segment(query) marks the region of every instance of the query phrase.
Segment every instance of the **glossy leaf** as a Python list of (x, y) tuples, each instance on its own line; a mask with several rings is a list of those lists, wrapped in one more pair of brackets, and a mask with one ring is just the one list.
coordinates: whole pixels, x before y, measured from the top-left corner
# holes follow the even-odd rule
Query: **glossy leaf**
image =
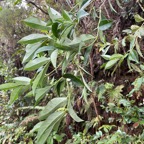
[(77, 15), (78, 19), (80, 19), (90, 14), (88, 13), (84, 10), (83, 11), (82, 9), (78, 11)]
[(109, 29), (111, 27), (112, 23), (112, 21), (110, 20), (103, 19), (105, 20), (101, 20), (99, 25), (99, 29), (103, 31)]
[(32, 88), (33, 92), (34, 95), (35, 93), (35, 91), (38, 86), (39, 85), (40, 85), (43, 80), (49, 65), (49, 62), (44, 68), (37, 76), (33, 82)]
[(27, 77), (16, 77), (11, 80), (15, 81), (15, 82), (23, 85), (27, 85), (30, 84), (31, 79)]
[(22, 63), (25, 63), (31, 60), (33, 56), (36, 51), (41, 45), (41, 43), (37, 43), (33, 44), (28, 44), (26, 47), (26, 53), (23, 59)]
[(56, 68), (57, 58), (58, 54), (58, 50), (54, 50), (51, 54), (50, 58), (52, 63), (54, 67), (55, 68)]
[(134, 15), (135, 21), (138, 22), (143, 22), (144, 21), (144, 17), (143, 19), (139, 14), (135, 14), (137, 15)]
[(84, 86), (84, 83), (77, 77), (71, 74), (64, 74), (63, 76), (64, 78), (68, 78), (72, 80), (76, 85), (80, 86)]
[(7, 90), (12, 89), (21, 85), (22, 84), (16, 83), (4, 83), (6, 84), (1, 84), (0, 86), (0, 90)]
[(76, 113), (73, 109), (72, 105), (70, 104), (69, 103), (68, 110), (68, 111), (71, 117), (77, 122), (82, 122), (83, 120), (79, 117), (78, 117)]
[(86, 8), (92, 1), (93, 0), (84, 0), (81, 6), (80, 10), (82, 10)]
[(41, 122), (37, 123), (30, 132), (31, 133), (36, 132), (34, 131), (38, 131), (38, 130), (41, 126), (43, 122), (42, 120)]
[(36, 94), (35, 99), (37, 103), (45, 96), (50, 89), (52, 87), (48, 86), (44, 88), (42, 88), (36, 89)]
[(39, 116), (41, 120), (44, 120), (45, 119), (51, 114), (59, 108), (64, 107), (65, 106), (67, 102), (67, 98), (65, 97), (56, 97), (58, 98), (54, 98), (48, 102), (49, 103), (45, 106), (44, 110), (41, 111)]
[(63, 10), (62, 13), (63, 18), (68, 21), (72, 21), (71, 17), (68, 13), (67, 11)]
[(116, 59), (113, 59), (107, 62), (105, 66), (105, 70), (109, 69), (115, 65), (120, 59), (118, 58), (114, 58)]
[(35, 143), (40, 144), (44, 144), (47, 139), (49, 136), (53, 128), (57, 122), (61, 121), (61, 120), (63, 117), (65, 113), (66, 112), (61, 111), (57, 111), (57, 112), (52, 113), (42, 124), (39, 130), (38, 131), (37, 138), (37, 142)]
[(43, 40), (51, 39), (51, 37), (47, 35), (41, 34), (31, 34), (27, 36), (22, 38), (22, 39), (18, 41), (18, 43), (27, 44), (31, 44), (36, 43)]
[(10, 99), (9, 103), (10, 105), (15, 102), (18, 98), (22, 88), (22, 86), (18, 86), (20, 87), (17, 87), (11, 92)]
[(45, 57), (40, 57), (38, 58), (37, 58), (33, 60), (26, 64), (26, 67), (25, 65), (24, 70), (29, 71), (33, 71), (39, 68), (48, 62), (50, 59)]
[(49, 15), (52, 21), (54, 21), (63, 17), (61, 15), (59, 12), (54, 9), (50, 7), (49, 6), (48, 11)]
[(64, 79), (63, 81), (58, 82), (57, 86), (56, 87), (57, 93), (60, 97), (61, 91), (64, 89), (65, 83)]
[(131, 50), (129, 56), (128, 55), (129, 60), (133, 61), (137, 63), (139, 63), (139, 58), (137, 52), (135, 50)]
[(59, 29), (58, 28), (59, 24), (60, 23), (57, 22), (53, 23), (52, 28), (53, 35), (57, 38), (59, 37)]
[(92, 92), (92, 91), (89, 86), (86, 82), (83, 76), (84, 75), (81, 75), (82, 77), (83, 82), (86, 88), (91, 92)]
[(24, 22), (30, 27), (36, 29), (43, 30), (47, 30), (48, 29), (46, 25), (47, 25), (47, 23), (37, 18), (33, 17), (30, 17), (24, 20)]

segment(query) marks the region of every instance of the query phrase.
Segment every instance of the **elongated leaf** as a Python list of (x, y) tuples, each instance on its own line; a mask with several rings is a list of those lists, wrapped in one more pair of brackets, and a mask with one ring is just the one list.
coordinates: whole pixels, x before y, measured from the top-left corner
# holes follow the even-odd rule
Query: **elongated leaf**
[(22, 86), (18, 86), (20, 87), (17, 87), (11, 92), (9, 104), (11, 105), (13, 103), (18, 99), (20, 92), (22, 88)]
[(22, 39), (18, 41), (18, 43), (27, 44), (31, 44), (36, 43), (43, 40), (51, 39), (51, 37), (47, 35), (41, 34), (31, 34), (27, 36), (22, 38)]
[(58, 50), (57, 49), (55, 50), (51, 53), (50, 59), (51, 57), (51, 61), (54, 67), (55, 68), (56, 68), (57, 58), (58, 54)]
[(118, 60), (121, 60), (118, 58), (114, 58), (116, 59), (113, 59), (107, 62), (105, 66), (105, 68), (106, 70), (111, 68), (112, 67), (116, 64)]
[(93, 0), (84, 0), (81, 7), (81, 10), (85, 9), (91, 2)]
[(82, 18), (90, 14), (88, 13), (84, 10), (80, 9), (77, 14), (78, 19)]
[(33, 44), (28, 44), (26, 47), (26, 53), (23, 59), (22, 63), (25, 63), (32, 59), (33, 56), (35, 52), (41, 45), (41, 43), (37, 43)]
[(84, 86), (84, 83), (77, 77), (71, 74), (64, 74), (63, 76), (64, 78), (68, 78), (72, 80), (76, 85), (80, 86)]
[(16, 77), (12, 79), (17, 83), (24, 85), (29, 85), (31, 80), (30, 78), (26, 77)]
[(123, 55), (121, 54), (112, 54), (114, 55), (110, 56), (110, 60), (117, 58), (119, 58), (119, 59), (123, 57)]
[(76, 37), (70, 42), (65, 43), (66, 45), (76, 47), (82, 42), (90, 42), (90, 41), (95, 39), (96, 38), (92, 35), (88, 34), (83, 34), (78, 37)]
[(39, 84), (41, 84), (41, 83), (43, 80), (49, 65), (49, 62), (44, 68), (37, 76), (33, 82), (32, 88), (33, 94), (34, 96), (35, 92), (35, 91)]
[[(53, 129), (54, 129), (54, 125), (57, 123), (55, 122), (54, 124), (48, 127), (45, 131), (43, 135), (41, 135), (41, 137), (37, 140), (36, 144), (45, 144), (45, 143), (51, 134)], [(52, 144), (54, 143), (49, 143)]]
[(61, 15), (59, 12), (54, 9), (50, 7), (49, 6), (48, 11), (49, 15), (52, 21), (54, 21), (63, 17)]
[(53, 128), (57, 122), (61, 121), (61, 120), (63, 117), (65, 113), (66, 112), (60, 111), (56, 111), (58, 112), (55, 112), (48, 117), (43, 123), (40, 128), (38, 132), (37, 139), (37, 144), (44, 144), (47, 139), (49, 136)]
[(7, 90), (20, 86), (22, 84), (16, 83), (8, 83), (4, 84), (1, 84), (0, 86), (0, 90)]
[(139, 63), (139, 58), (137, 52), (138, 51), (132, 50), (131, 49), (129, 56), (128, 55), (129, 60), (133, 61), (137, 63)]
[(48, 103), (45, 107), (44, 110), (41, 111), (39, 116), (40, 118), (40, 120), (44, 120), (45, 119), (51, 114), (58, 109), (58, 108), (63, 107), (65, 106), (67, 102), (67, 98), (65, 97), (57, 97), (59, 98), (54, 98), (50, 101)]
[(112, 5), (110, 0), (108, 0), (110, 7), (113, 12), (117, 13), (118, 12), (114, 9), (113, 5)]
[(41, 122), (37, 123), (30, 132), (31, 133), (36, 132), (34, 131), (38, 131), (38, 130), (41, 126), (43, 122), (42, 120)]
[(68, 13), (67, 11), (63, 10), (62, 13), (63, 18), (68, 21), (72, 21), (71, 17)]
[(58, 38), (59, 36), (59, 29), (58, 28), (59, 24), (60, 23), (56, 22), (54, 23), (53, 23), (52, 27), (52, 31), (55, 37)]
[(65, 40), (72, 30), (72, 28), (75, 26), (72, 25), (67, 26), (62, 32), (61, 35), (61, 41)]
[(63, 80), (61, 81), (59, 81), (56, 87), (57, 93), (60, 97), (61, 92), (64, 88), (65, 84), (65, 81)]
[(119, 8), (123, 9), (123, 7), (122, 7), (120, 2), (118, 1), (120, 0), (116, 0), (116, 2), (119, 7)]
[(72, 105), (70, 104), (69, 103), (68, 110), (68, 111), (71, 117), (77, 122), (82, 122), (83, 120), (77, 116), (77, 115), (73, 109)]
[(81, 75), (82, 77), (83, 82), (86, 88), (87, 88), (91, 93), (92, 91), (86, 82), (83, 76), (84, 75)]
[(33, 71), (39, 68), (48, 62), (50, 59), (45, 57), (39, 57), (41, 58), (37, 58), (33, 60), (26, 64), (26, 67), (25, 65), (24, 70), (31, 71)]
[(106, 30), (111, 27), (112, 23), (112, 21), (110, 20), (103, 19), (105, 20), (101, 20), (99, 25), (99, 29), (103, 31)]
[(47, 30), (48, 29), (46, 25), (47, 25), (47, 23), (37, 18), (33, 17), (30, 17), (24, 20), (24, 22), (30, 27), (36, 29), (43, 30)]
[(140, 49), (140, 44), (139, 46), (137, 38), (135, 42), (136, 45), (136, 49), (139, 55), (143, 58), (144, 58), (142, 53)]
[(42, 46), (44, 47), (40, 47), (35, 53), (36, 54), (47, 51), (51, 51), (55, 49), (55, 47), (53, 46)]
[(36, 89), (36, 94), (35, 99), (37, 103), (43, 98), (50, 89), (52, 87), (48, 86), (44, 88), (42, 88)]

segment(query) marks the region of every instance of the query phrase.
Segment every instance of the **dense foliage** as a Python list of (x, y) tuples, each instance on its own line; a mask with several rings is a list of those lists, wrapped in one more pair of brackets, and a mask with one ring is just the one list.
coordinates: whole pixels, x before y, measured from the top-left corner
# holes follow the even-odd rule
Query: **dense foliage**
[[(6, 79), (6, 83), (0, 85), (1, 95), (0, 142), (4, 144), (6, 143), (51, 144), (72, 144), (107, 144), (135, 144), (144, 143), (144, 107), (143, 94), (144, 74), (143, 76), (144, 66), (143, 57), (144, 15), (143, 0), (136, 1), (132, 0), (91, 0), (69, 1), (63, 2), (57, 2), (60, 7), (61, 4), (62, 10), (56, 4), (54, 9), (50, 6), (52, 2), (46, 1), (48, 7), (43, 7), (31, 1), (27, 1), (37, 8), (40, 12), (37, 17), (33, 14), (39, 12), (34, 10), (31, 15), (27, 13), (27, 18), (23, 20), (24, 24), (35, 30), (27, 29), (29, 34), (25, 36), (18, 41), (19, 48), (25, 47), (25, 56), (21, 50), (18, 55), (23, 56), (21, 63), (24, 67), (21, 71), (27, 71), (22, 73), (12, 74), (13, 78)], [(15, 4), (22, 2), (17, 0)], [(41, 13), (46, 14), (43, 18)], [(23, 35), (17, 34), (21, 37)]]

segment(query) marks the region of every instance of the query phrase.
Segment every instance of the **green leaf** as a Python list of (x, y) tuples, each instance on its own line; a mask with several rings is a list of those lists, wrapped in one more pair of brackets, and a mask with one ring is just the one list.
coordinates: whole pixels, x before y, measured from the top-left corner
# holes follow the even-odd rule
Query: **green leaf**
[(69, 103), (68, 110), (68, 111), (71, 117), (77, 122), (82, 122), (83, 120), (77, 116), (77, 115), (73, 109), (72, 105), (70, 104)]
[(139, 58), (137, 52), (138, 51), (132, 50), (131, 50), (129, 54), (128, 59), (137, 63), (139, 63)]
[(51, 51), (55, 49), (55, 47), (53, 46), (42, 46), (44, 47), (40, 47), (35, 53), (35, 56), (34, 57), (38, 56), (36, 55), (42, 52), (49, 51)]
[(85, 9), (92, 1), (93, 0), (83, 0), (83, 2), (80, 9), (81, 10)]
[(135, 45), (136, 45), (136, 49), (139, 55), (143, 58), (144, 58), (142, 53), (140, 49), (140, 45), (138, 44), (138, 40), (136, 38)]
[(88, 94), (86, 89), (85, 86), (82, 92), (82, 97), (83, 97), (85, 102), (86, 102), (87, 105), (88, 103)]
[(11, 105), (13, 103), (18, 99), (20, 92), (23, 87), (24, 86), (21, 86), (17, 87), (11, 92), (9, 104)]
[(109, 69), (114, 66), (117, 62), (117, 61), (121, 59), (117, 58), (114, 58), (116, 59), (113, 59), (107, 62), (105, 66), (105, 70)]
[(12, 89), (21, 85), (22, 84), (16, 83), (7, 83), (5, 84), (1, 84), (0, 86), (0, 90), (7, 90)]
[(37, 43), (33, 44), (28, 44), (26, 47), (26, 53), (24, 57), (22, 62), (23, 64), (31, 60), (33, 56), (36, 51), (41, 45), (41, 43)]
[(72, 21), (71, 16), (69, 15), (67, 11), (63, 10), (62, 11), (62, 15), (65, 20), (73, 22)]
[(58, 54), (58, 50), (56, 50), (58, 49), (54, 50), (51, 54), (50, 58), (52, 63), (54, 67), (55, 68), (56, 68), (57, 58)]
[(49, 90), (50, 90), (51, 86), (46, 86), (48, 87), (36, 89), (36, 94), (35, 99), (37, 103), (44, 97)]
[(43, 80), (49, 65), (49, 62), (44, 68), (37, 76), (33, 82), (32, 88), (33, 94), (34, 96), (35, 92), (35, 91), (39, 84), (41, 84), (41, 83)]
[(71, 74), (64, 74), (63, 76), (64, 78), (68, 78), (72, 80), (77, 86), (84, 86), (84, 83), (77, 77)]
[(88, 13), (84, 10), (80, 9), (77, 14), (78, 19), (80, 19), (90, 14)]
[(122, 54), (114, 54), (110, 56), (110, 60), (117, 58), (121, 59), (123, 56)]
[(83, 76), (84, 75), (81, 75), (82, 77), (83, 82), (86, 88), (87, 88), (91, 93), (92, 91), (86, 82)]
[(18, 83), (22, 85), (29, 85), (31, 80), (30, 78), (26, 77), (16, 77), (11, 80), (16, 81), (14, 82)]
[(61, 14), (54, 9), (50, 7), (48, 9), (48, 13), (52, 21), (54, 21), (58, 19), (62, 18)]
[(64, 27), (66, 28), (62, 31), (61, 36), (61, 41), (65, 40), (68, 36), (72, 30), (73, 26), (74, 28), (73, 24), (68, 25), (70, 26)]
[(43, 121), (40, 121), (42, 122), (37, 123), (30, 132), (30, 133), (34, 133), (35, 131), (39, 131), (38, 130), (41, 126), (43, 123)]
[(44, 120), (45, 119), (51, 114), (59, 108), (64, 107), (65, 106), (67, 102), (67, 98), (65, 97), (56, 97), (58, 98), (54, 98), (48, 102), (49, 103), (45, 106), (44, 110), (41, 111), (39, 116), (40, 120)]
[(65, 85), (65, 81), (63, 79), (61, 82), (60, 80), (56, 86), (57, 94), (60, 96), (61, 91), (63, 90)]
[(37, 18), (33, 17), (30, 17), (24, 20), (24, 22), (30, 27), (36, 29), (42, 30), (46, 30), (49, 28), (45, 25), (47, 25), (47, 23)]
[(22, 38), (22, 39), (18, 41), (18, 43), (27, 44), (31, 44), (36, 43), (43, 40), (51, 39), (51, 37), (47, 35), (41, 34), (31, 34), (27, 36)]
[(81, 43), (84, 42), (90, 42), (90, 41), (95, 39), (96, 38), (92, 35), (88, 34), (83, 34), (78, 37), (76, 37), (70, 42), (65, 43), (66, 45), (76, 47)]
[(62, 119), (65, 113), (66, 112), (61, 111), (57, 111), (57, 112), (52, 113), (42, 124), (38, 132), (37, 137), (37, 142), (35, 143), (40, 144), (44, 144), (47, 139), (51, 133), (51, 132), (53, 128), (56, 124), (57, 123)]
[(109, 55), (101, 55), (103, 59), (104, 58), (106, 60), (110, 60), (111, 56)]
[(102, 31), (106, 30), (110, 28), (112, 24), (112, 21), (110, 20), (103, 19), (105, 20), (101, 20), (99, 25), (99, 29)]
[(53, 23), (52, 28), (53, 35), (57, 38), (59, 37), (59, 29), (58, 28), (59, 24), (60, 23), (57, 22)]
[(136, 22), (143, 22), (144, 21), (144, 17), (143, 19), (139, 14), (135, 14), (137, 15), (134, 15), (134, 18)]
[(44, 57), (40, 57), (33, 60), (26, 64), (26, 67), (25, 65), (24, 70), (29, 71), (33, 71), (39, 68), (45, 64), (51, 59), (49, 58), (47, 58), (43, 56)]

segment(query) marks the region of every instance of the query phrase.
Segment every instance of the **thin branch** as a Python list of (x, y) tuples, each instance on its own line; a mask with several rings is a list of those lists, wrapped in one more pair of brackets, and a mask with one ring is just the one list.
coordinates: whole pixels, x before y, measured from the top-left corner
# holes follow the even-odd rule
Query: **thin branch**
[(25, 1), (29, 4), (32, 4), (34, 6), (38, 9), (42, 11), (44, 14), (48, 15), (48, 13), (42, 9), (42, 8), (38, 6), (33, 2), (29, 0), (27, 0)]

